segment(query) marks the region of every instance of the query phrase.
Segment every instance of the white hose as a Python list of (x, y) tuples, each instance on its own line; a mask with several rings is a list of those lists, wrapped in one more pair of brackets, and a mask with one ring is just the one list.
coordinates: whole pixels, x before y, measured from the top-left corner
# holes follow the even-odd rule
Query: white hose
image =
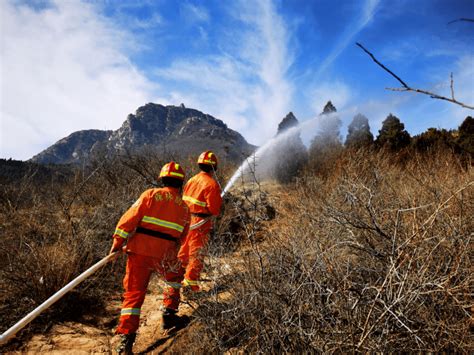
[(13, 337), (15, 336), (15, 334), (27, 325), (39, 315), (66, 294), (100, 268), (106, 264), (114, 258), (117, 252), (108, 255), (92, 266), (77, 277), (71, 281), (65, 286), (54, 294), (39, 306), (27, 315), (13, 326), (3, 333), (0, 338), (0, 345), (4, 344)]
[[(39, 306), (2, 334), (0, 338), (0, 345), (4, 344), (13, 337), (14, 337), (16, 333), (22, 329), (48, 308), (79, 284), (104, 265), (113, 259), (117, 253), (117, 252), (108, 255), (92, 266), (70, 282), (65, 286), (54, 294)], [(198, 228), (209, 221), (210, 217), (207, 217), (191, 226), (190, 227), (190, 231)], [(225, 191), (221, 195), (223, 198)]]
[(207, 217), (198, 222), (190, 226), (189, 230), (193, 230), (198, 228), (200, 227), (208, 221), (210, 220), (210, 217)]

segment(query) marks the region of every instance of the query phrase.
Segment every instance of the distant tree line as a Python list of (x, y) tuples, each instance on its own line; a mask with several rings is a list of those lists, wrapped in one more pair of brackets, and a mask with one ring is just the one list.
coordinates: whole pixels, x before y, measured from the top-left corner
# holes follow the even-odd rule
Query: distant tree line
[[(300, 172), (305, 168), (309, 168), (323, 175), (328, 164), (346, 150), (368, 149), (383, 150), (389, 153), (395, 153), (403, 151), (425, 153), (441, 149), (448, 149), (456, 153), (470, 158), (474, 157), (474, 118), (468, 115), (458, 128), (449, 130), (436, 128), (428, 128), (425, 132), (412, 136), (406, 131), (404, 123), (397, 117), (391, 113), (387, 117), (382, 123), (382, 127), (375, 138), (371, 132), (368, 118), (362, 114), (356, 114), (348, 126), (348, 131), (344, 142), (340, 132), (343, 123), (337, 115), (337, 110), (330, 100), (324, 107), (323, 112), (319, 115), (318, 132), (311, 141), (307, 150), (297, 132), (279, 148), (279, 163), (275, 167), (274, 177), (281, 183), (288, 183), (294, 181), (296, 177), (301, 176)], [(277, 133), (280, 134), (287, 129), (298, 124), (296, 117), (290, 112), (280, 125)]]

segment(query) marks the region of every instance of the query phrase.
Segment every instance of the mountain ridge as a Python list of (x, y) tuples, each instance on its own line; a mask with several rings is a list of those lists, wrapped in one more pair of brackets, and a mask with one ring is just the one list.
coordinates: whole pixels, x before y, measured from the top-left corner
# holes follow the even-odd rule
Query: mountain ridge
[(136, 152), (145, 147), (159, 149), (184, 156), (192, 154), (198, 154), (204, 150), (213, 150), (221, 157), (227, 160), (238, 162), (252, 153), (256, 147), (248, 143), (240, 133), (231, 129), (221, 120), (195, 109), (187, 108), (182, 104), (178, 106), (149, 103), (139, 107), (134, 114), (129, 114), (119, 129), (106, 131), (92, 129), (73, 132), (31, 158), (29, 161), (45, 164), (77, 164), (87, 162), (94, 158), (107, 157), (122, 153)]

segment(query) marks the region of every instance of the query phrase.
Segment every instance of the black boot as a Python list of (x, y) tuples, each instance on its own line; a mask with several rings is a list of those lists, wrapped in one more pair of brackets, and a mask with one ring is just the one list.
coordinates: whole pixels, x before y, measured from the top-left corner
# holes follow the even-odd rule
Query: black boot
[(136, 333), (132, 333), (130, 334), (120, 334), (120, 342), (116, 350), (118, 354), (122, 355), (131, 355), (133, 354), (132, 350), (134, 341), (135, 341), (136, 337)]
[(189, 324), (190, 320), (188, 316), (180, 316), (176, 315), (177, 311), (173, 309), (167, 308), (165, 308), (162, 318), (163, 320), (163, 329), (165, 330), (175, 328), (176, 331), (185, 327)]

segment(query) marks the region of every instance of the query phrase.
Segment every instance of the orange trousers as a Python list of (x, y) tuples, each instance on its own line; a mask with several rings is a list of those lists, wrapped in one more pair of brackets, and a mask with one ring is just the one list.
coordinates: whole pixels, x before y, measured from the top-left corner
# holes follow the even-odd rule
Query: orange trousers
[[(181, 263), (181, 266), (179, 270), (177, 280), (183, 281), (194, 289), (199, 289), (198, 283), (203, 266), (204, 249), (207, 245), (209, 237), (209, 233), (212, 227), (211, 221), (209, 221), (202, 226), (194, 230), (190, 230), (186, 236), (178, 254), (178, 258)], [(178, 309), (180, 298), (180, 289), (178, 288), (169, 287), (167, 291), (168, 297), (172, 300), (171, 305), (169, 308)], [(202, 218), (191, 216), (191, 226), (203, 219)]]
[[(212, 227), (212, 222), (209, 221), (195, 230), (190, 230), (186, 236), (184, 241), (178, 253), (178, 258), (181, 263), (182, 269), (185, 269), (184, 279), (191, 281), (198, 281), (203, 267), (204, 249), (207, 245), (209, 237), (209, 233)], [(191, 225), (195, 224), (202, 220), (202, 218), (192, 216), (191, 221)]]
[[(165, 307), (177, 309), (179, 304), (179, 289), (184, 275), (180, 271), (179, 262), (176, 257), (176, 253), (167, 258), (160, 257), (160, 258), (145, 256), (129, 252), (127, 261), (126, 272), (123, 282), (124, 290), (121, 314), (116, 333), (121, 334), (126, 334), (135, 333), (139, 326), (139, 320), (141, 307), (144, 301), (150, 277), (153, 272), (157, 272), (165, 281), (169, 288), (165, 288), (163, 303)], [(176, 288), (178, 293), (178, 298), (176, 298), (175, 293)]]

